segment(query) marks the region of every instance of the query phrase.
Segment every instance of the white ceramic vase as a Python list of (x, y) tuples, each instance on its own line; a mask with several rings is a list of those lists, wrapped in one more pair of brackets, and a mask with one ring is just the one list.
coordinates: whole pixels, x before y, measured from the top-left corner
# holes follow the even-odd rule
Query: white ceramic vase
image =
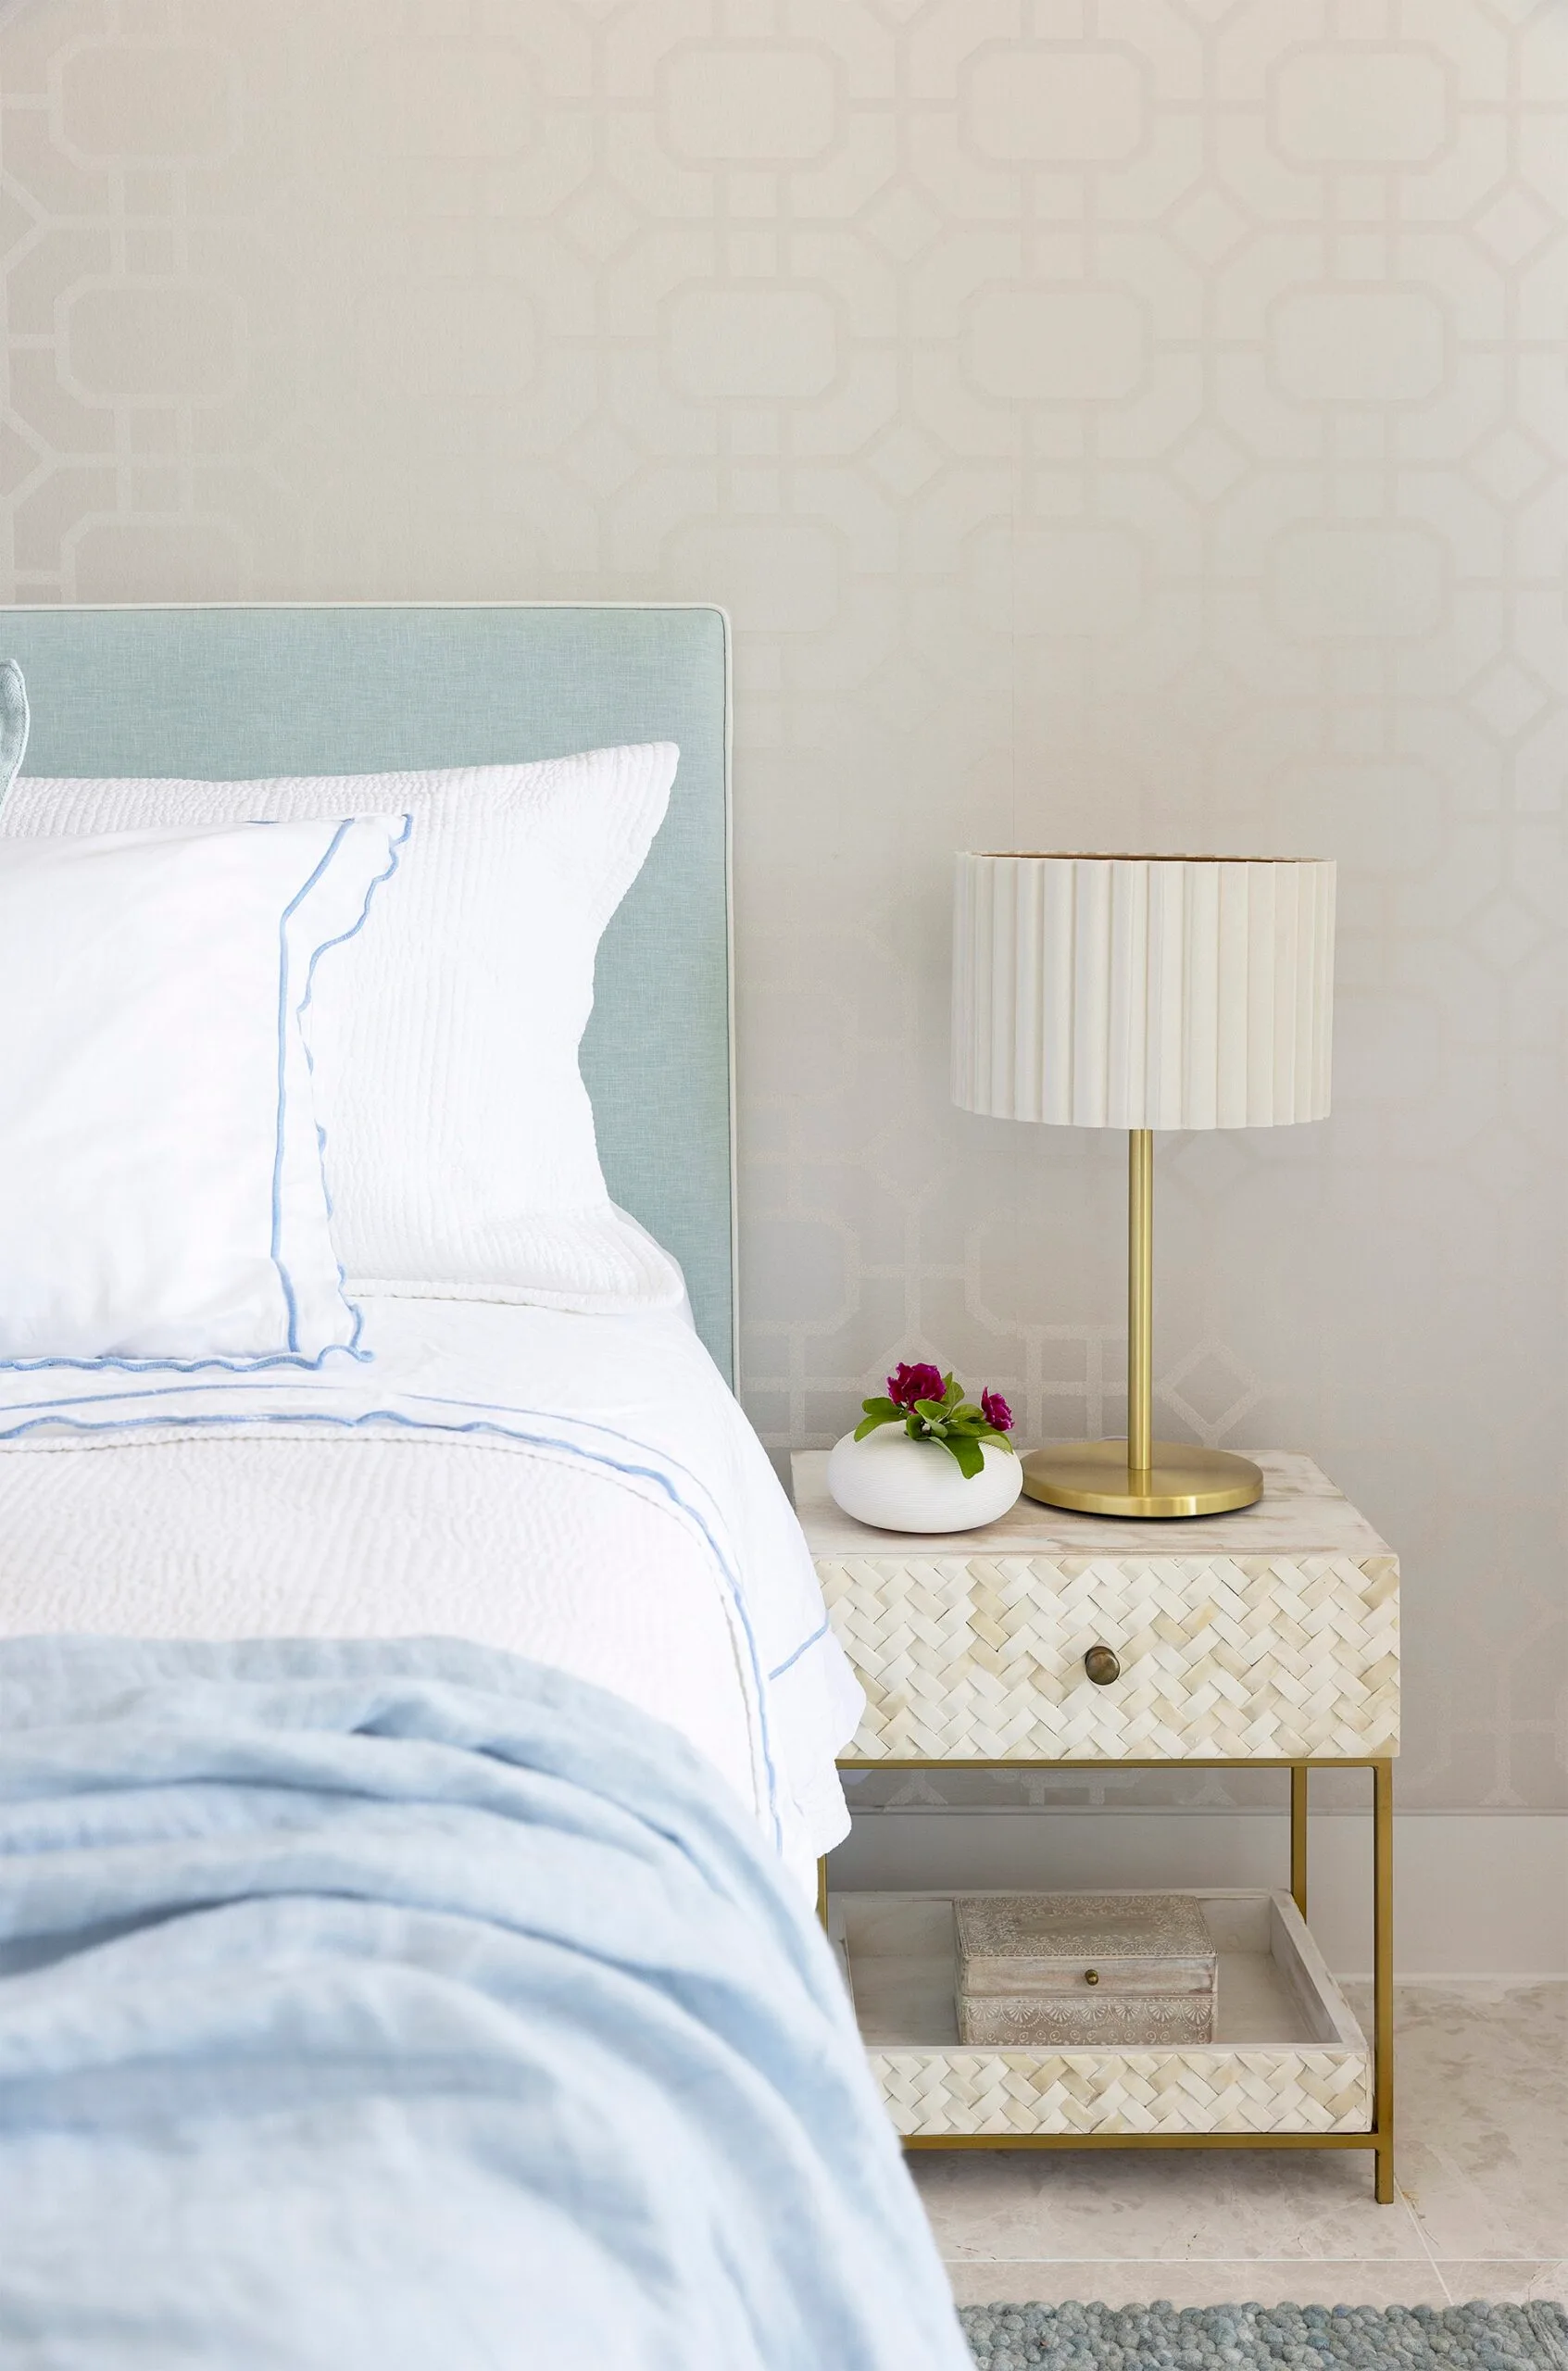
[(947, 1449), (939, 1443), (911, 1439), (902, 1424), (888, 1424), (858, 1441), (851, 1433), (839, 1439), (830, 1454), (826, 1479), (831, 1496), (843, 1511), (868, 1526), (910, 1534), (935, 1534), (976, 1528), (995, 1521), (1013, 1505), (1022, 1491), (1022, 1465), (1014, 1452), (997, 1442), (982, 1443), (983, 1471), (966, 1478)]

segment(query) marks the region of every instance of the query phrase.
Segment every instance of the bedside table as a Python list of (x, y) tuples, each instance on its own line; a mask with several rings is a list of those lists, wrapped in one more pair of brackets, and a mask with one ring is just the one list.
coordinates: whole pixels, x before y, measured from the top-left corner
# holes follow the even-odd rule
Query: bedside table
[[(1373, 2150), (1378, 2202), (1393, 2200), (1392, 1772), (1399, 1725), (1398, 1557), (1307, 1458), (1286, 1453), (1260, 1455), (1265, 1494), (1255, 1506), (1212, 1518), (1139, 1523), (1074, 1514), (1024, 1500), (984, 1531), (928, 1537), (877, 1532), (841, 1513), (826, 1493), (826, 1452), (795, 1454), (794, 1494), (834, 1630), (866, 1690), (869, 1710), (842, 1767), (1253, 1765), (1290, 1773), (1290, 1888), (1270, 1894), (1215, 1888), (1198, 1896), (1221, 1954), (1218, 2038), (1213, 2043), (1133, 2050), (960, 2049), (954, 2014), (951, 1893), (827, 1895), (824, 1863), (822, 1913), (849, 1979), (869, 2056), (907, 2147), (1248, 2147)], [(1368, 1769), (1374, 1824), (1374, 2012), (1370, 2049), (1306, 1926), (1308, 1785), (1313, 1766)]]

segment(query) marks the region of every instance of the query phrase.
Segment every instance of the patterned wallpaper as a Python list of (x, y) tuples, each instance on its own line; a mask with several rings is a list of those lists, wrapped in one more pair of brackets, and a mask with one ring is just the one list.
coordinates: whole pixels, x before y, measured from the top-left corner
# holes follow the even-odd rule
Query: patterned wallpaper
[(935, 1353), (1009, 1392), (1033, 1436), (1122, 1425), (1123, 1140), (971, 1119), (946, 1102), (948, 858), (958, 845), (1327, 853), (1342, 863), (1336, 1113), (1322, 1126), (1162, 1139), (1158, 1159), (1161, 1426), (1205, 1441), (1310, 1449), (1400, 1546), (1408, 1573), (1406, 1803), (1513, 1807), (1568, 1802), (1562, 1249), (1568, 494), (1568, 0), (19, 0), (0, 21), (7, 382), (0, 449), (6, 589), (19, 600), (370, 596), (719, 598), (734, 611), (746, 1400), (770, 1440), (828, 1441), (896, 1354)]

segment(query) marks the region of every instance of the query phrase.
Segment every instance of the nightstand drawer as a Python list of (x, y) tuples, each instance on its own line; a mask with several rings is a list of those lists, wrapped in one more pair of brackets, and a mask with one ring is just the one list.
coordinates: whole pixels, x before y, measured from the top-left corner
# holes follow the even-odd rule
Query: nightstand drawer
[[(868, 1712), (847, 1758), (859, 1760), (1286, 1759), (1386, 1756), (1397, 1750), (1399, 1716), (1398, 1561), (1391, 1553), (1022, 1555), (941, 1554), (931, 1541), (901, 1553), (890, 1540), (885, 1554), (818, 1554), (815, 1561), (833, 1625), (868, 1694)], [(1120, 1675), (1098, 1686), (1088, 1677), (1084, 1658), (1096, 1646), (1111, 1649)]]

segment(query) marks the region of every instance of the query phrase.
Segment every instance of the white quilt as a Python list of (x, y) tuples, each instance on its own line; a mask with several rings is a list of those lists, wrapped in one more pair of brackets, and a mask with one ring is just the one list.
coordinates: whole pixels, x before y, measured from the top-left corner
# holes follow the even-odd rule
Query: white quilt
[(447, 1636), (470, 1639), (554, 1663), (615, 1691), (684, 1732), (752, 1809), (803, 1881), (848, 1825), (833, 1758), (859, 1724), (861, 1694), (830, 1631), (802, 1535), (762, 1449), (683, 1315), (589, 1316), (513, 1305), (377, 1298), (365, 1301), (367, 1365), (330, 1360), (320, 1374), (132, 1374), (100, 1364), (0, 1374), (0, 1635), (67, 1632), (166, 1637)]

